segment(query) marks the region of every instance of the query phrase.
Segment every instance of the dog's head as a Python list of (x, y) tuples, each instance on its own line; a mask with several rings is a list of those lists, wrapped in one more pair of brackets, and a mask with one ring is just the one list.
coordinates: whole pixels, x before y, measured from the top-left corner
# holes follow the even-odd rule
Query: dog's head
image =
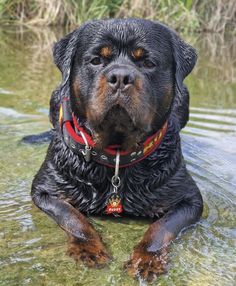
[(184, 89), (183, 80), (190, 73), (196, 62), (196, 54), (194, 49), (179, 38), (175, 32), (160, 23), (138, 19), (114, 19), (88, 22), (58, 42), (54, 48), (54, 59), (63, 76), (63, 84), (68, 83), (72, 111), (86, 123), (98, 145), (102, 147), (112, 144), (121, 144), (123, 149), (133, 148), (147, 136), (160, 129), (169, 116), (176, 96), (179, 100)]

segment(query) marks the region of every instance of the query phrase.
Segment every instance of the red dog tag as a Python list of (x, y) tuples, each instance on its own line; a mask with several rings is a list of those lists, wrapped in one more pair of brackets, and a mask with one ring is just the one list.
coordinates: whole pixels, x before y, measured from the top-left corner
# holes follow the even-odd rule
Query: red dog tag
[(108, 202), (107, 206), (106, 211), (108, 214), (115, 213), (120, 213), (122, 212), (122, 208), (121, 199), (119, 195), (117, 194), (112, 194), (109, 199)]

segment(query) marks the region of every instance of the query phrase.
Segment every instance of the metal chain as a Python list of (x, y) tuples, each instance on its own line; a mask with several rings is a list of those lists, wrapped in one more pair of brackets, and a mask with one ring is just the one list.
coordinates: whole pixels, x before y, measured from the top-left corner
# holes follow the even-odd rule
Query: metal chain
[(120, 186), (121, 182), (119, 175), (119, 171), (120, 159), (120, 152), (121, 151), (117, 150), (116, 157), (115, 172), (111, 180), (112, 185), (114, 188), (114, 189), (115, 194)]

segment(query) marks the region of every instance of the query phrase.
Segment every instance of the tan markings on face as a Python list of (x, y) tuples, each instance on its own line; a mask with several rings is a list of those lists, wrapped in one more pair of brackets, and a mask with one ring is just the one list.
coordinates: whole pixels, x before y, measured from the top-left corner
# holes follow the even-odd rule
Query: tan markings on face
[(105, 76), (104, 75), (102, 76), (101, 77), (99, 81), (97, 93), (97, 98), (99, 102), (99, 105), (102, 104), (106, 95), (107, 89), (107, 80)]
[(87, 116), (89, 119), (90, 120), (96, 121), (98, 119), (96, 119), (98, 115), (99, 112), (102, 113), (104, 109), (104, 104), (107, 91), (107, 81), (105, 76), (104, 75), (100, 77), (98, 84), (97, 92), (96, 97), (93, 101), (91, 106), (90, 107), (87, 111)]
[(112, 53), (112, 48), (108, 46), (106, 46), (102, 48), (100, 52), (100, 55), (106, 58), (110, 57)]
[(171, 83), (169, 85), (168, 83), (165, 87), (166, 94), (170, 95), (172, 92), (172, 87), (173, 87)]
[(132, 113), (134, 114), (138, 113), (142, 113), (143, 114), (142, 119), (143, 124), (145, 124), (150, 125), (153, 120), (155, 113), (154, 109), (151, 107), (149, 103), (144, 100), (144, 92), (143, 88), (142, 81), (140, 78), (136, 78), (134, 85), (130, 87), (127, 91), (127, 96), (130, 100), (129, 108)]
[(72, 88), (75, 96), (78, 98), (80, 93), (80, 88), (79, 79), (77, 78), (75, 78), (72, 84)]
[(132, 56), (136, 59), (140, 59), (143, 55), (144, 54), (144, 50), (142, 48), (138, 48), (136, 49), (132, 52)]
[(142, 82), (140, 78), (139, 78), (135, 80), (135, 84), (134, 85), (137, 91), (140, 92), (142, 89)]
[(165, 95), (163, 99), (163, 106), (169, 106), (171, 103), (171, 99), (172, 97), (173, 87), (171, 83), (169, 85), (168, 83), (165, 87)]
[(72, 90), (75, 100), (76, 104), (79, 105), (81, 104), (80, 89), (80, 81), (78, 77), (77, 77), (73, 79), (72, 86)]

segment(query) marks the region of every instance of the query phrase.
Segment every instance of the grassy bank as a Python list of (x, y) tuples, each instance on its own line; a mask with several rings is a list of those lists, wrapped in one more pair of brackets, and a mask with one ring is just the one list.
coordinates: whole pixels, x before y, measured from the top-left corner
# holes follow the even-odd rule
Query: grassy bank
[(89, 19), (97, 19), (111, 17), (142, 17), (150, 19), (157, 19), (169, 25), (178, 30), (195, 31), (203, 31), (220, 32), (231, 31), (235, 32), (236, 14), (236, 0), (210, 0), (206, 1), (198, 0), (109, 0), (20, 0), (0, 0), (0, 24), (15, 24), (36, 25), (47, 26), (52, 25), (73, 26), (78, 25)]

